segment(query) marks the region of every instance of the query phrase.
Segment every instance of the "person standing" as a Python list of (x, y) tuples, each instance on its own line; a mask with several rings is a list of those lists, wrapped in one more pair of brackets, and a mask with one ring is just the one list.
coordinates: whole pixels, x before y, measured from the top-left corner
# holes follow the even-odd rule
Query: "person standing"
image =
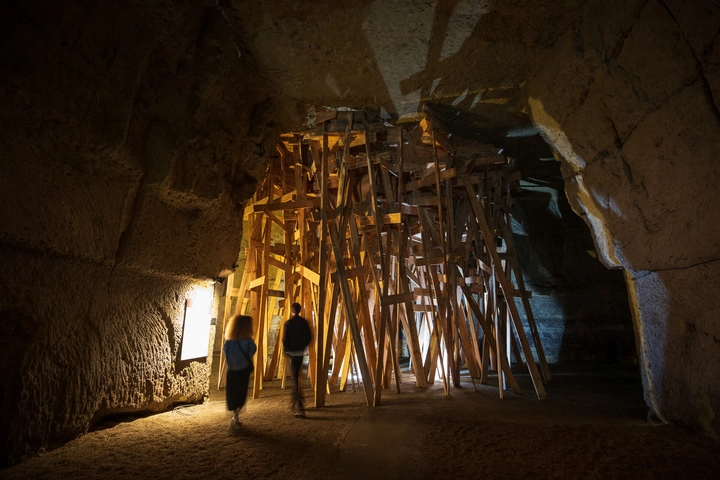
[(292, 396), (291, 410), (296, 417), (305, 417), (305, 412), (303, 402), (302, 393), (300, 389), (300, 380), (305, 352), (312, 338), (310, 327), (306, 319), (300, 316), (301, 306), (299, 303), (293, 303), (291, 309), (292, 317), (285, 323), (283, 335), (283, 345), (285, 354), (289, 356), (291, 365), (291, 369), (294, 385)]
[(228, 429), (229, 433), (238, 433), (240, 426), (238, 415), (246, 402), (250, 374), (254, 368), (253, 357), (257, 349), (256, 345), (252, 337), (252, 317), (243, 315), (235, 315), (230, 318), (225, 330), (225, 340), (223, 348), (228, 368), (226, 386), (226, 400), (228, 410), (234, 412)]

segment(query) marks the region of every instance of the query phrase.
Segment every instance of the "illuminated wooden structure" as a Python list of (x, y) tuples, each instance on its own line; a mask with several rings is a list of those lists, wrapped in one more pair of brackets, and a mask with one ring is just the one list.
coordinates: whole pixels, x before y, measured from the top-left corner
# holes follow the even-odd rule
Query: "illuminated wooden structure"
[[(441, 377), (447, 394), (451, 383), (459, 387), (461, 366), (466, 367), (471, 377), (487, 384), (488, 370), (497, 370), (500, 398), (507, 387), (521, 393), (508, 363), (513, 352), (516, 364), (526, 364), (538, 398), (545, 398), (544, 382), (550, 375), (517, 262), (509, 221), (512, 188), (519, 182), (519, 171), (508, 173), (507, 161), (494, 146), (464, 143), (450, 138), (430, 117), (408, 127), (388, 125), (366, 112), (314, 110), (313, 130), (281, 136), (276, 155), (271, 156), (265, 176), (245, 211), (249, 240), (246, 266), (239, 289), (236, 313), (251, 314), (256, 322), (257, 355), (255, 364), (254, 397), (259, 395), (263, 381), (286, 377), (278, 325), (270, 322), (275, 314), (289, 319), (289, 305), (298, 300), (303, 306), (303, 315), (314, 324), (315, 339), (309, 350), (309, 376), (315, 392), (316, 406), (322, 406), (332, 384), (344, 391), (352, 370), (359, 372), (368, 405), (378, 405), (383, 388), (390, 388), (394, 374), (396, 392), (400, 391), (401, 377), (399, 349), (405, 339), (417, 387), (424, 387)], [(514, 298), (520, 298), (540, 367), (536, 363)], [(232, 282), (230, 278), (225, 312), (229, 311)], [(268, 343), (273, 332), (274, 345)]]

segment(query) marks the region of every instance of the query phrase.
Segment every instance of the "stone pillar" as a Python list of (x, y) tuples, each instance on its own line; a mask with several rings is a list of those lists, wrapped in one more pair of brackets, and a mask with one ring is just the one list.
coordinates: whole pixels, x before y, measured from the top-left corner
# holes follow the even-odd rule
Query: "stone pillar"
[(717, 190), (720, 179), (720, 38), (717, 34), (720, 9), (701, 2), (650, 1), (629, 3), (621, 10), (601, 2), (591, 3), (581, 24), (559, 41), (529, 85), (528, 107), (534, 122), (562, 164), (569, 202), (591, 227), (599, 254), (607, 267), (624, 268), (633, 310), (646, 399), (651, 410), (661, 419), (697, 426), (714, 435), (720, 434), (720, 306), (716, 293), (720, 288), (720, 195)]

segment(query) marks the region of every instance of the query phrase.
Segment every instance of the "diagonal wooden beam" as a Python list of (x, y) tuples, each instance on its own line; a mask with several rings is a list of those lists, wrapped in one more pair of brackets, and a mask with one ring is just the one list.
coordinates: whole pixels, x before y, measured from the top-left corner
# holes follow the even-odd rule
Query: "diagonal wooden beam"
[[(505, 276), (501, 268), (496, 268), (495, 273), (510, 311), (512, 320), (521, 343), (526, 360), (537, 395), (539, 399), (544, 399), (547, 397), (544, 386), (541, 379), (520, 318), (514, 299), (512, 286)], [(492, 246), (493, 235), (488, 226), (483, 210), (482, 202), (478, 198), (473, 186), (470, 182), (465, 182), (465, 186), (470, 204), (475, 214), (483, 237), (486, 241), (488, 245), (487, 249), (495, 265), (500, 266), (501, 262), (497, 252)]]
[(345, 273), (341, 239), (334, 222), (328, 222), (329, 230), (333, 252), (336, 260), (338, 278), (343, 298), (343, 302), (346, 312), (346, 317), (350, 326), (360, 369), (362, 377), (366, 401), (369, 406), (374, 406), (374, 395), (373, 386), (360, 334), (360, 330), (356, 320), (356, 312), (352, 300), (352, 296)]

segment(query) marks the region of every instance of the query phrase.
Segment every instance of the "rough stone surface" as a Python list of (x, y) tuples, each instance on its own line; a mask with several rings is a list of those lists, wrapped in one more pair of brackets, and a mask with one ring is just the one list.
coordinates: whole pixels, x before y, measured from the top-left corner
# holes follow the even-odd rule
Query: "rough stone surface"
[(21, 455), (82, 434), (100, 417), (125, 411), (160, 410), (177, 401), (201, 401), (207, 394), (209, 362), (178, 362), (185, 299), (189, 292), (234, 266), (241, 237), (243, 202), (251, 195), (278, 132), (271, 103), (251, 57), (244, 52), (214, 2), (103, 2), (99, 3), (26, 1), (9, 4), (0, 20), (2, 43), (0, 51), (0, 133), (3, 173), (0, 177), (0, 285), (2, 408), (0, 415), (0, 462), (16, 461)]
[[(646, 401), (665, 420), (686, 423), (699, 424), (707, 431), (720, 432), (719, 394), (716, 387), (720, 381), (720, 373), (716, 367), (720, 362), (720, 327), (717, 321), (717, 313), (720, 309), (715, 283), (720, 275), (720, 262), (715, 261), (683, 269), (654, 272), (630, 281), (631, 291), (637, 292), (632, 300), (639, 337), (638, 347), (644, 380)], [(691, 303), (682, 302), (684, 295), (691, 296), (699, 300)]]
[[(200, 401), (207, 395), (209, 366), (204, 358), (200, 362), (179, 361), (185, 299), (196, 287), (186, 280), (143, 274), (120, 267), (113, 270), (109, 265), (90, 265), (86, 262), (63, 256), (51, 256), (17, 248), (3, 248), (0, 254), (1, 278), (13, 277), (13, 281), (6, 284), (0, 296), (3, 320), (0, 341), (4, 392), (2, 423), (3, 434), (10, 437), (10, 442), (4, 446), (7, 456), (16, 457), (84, 433), (97, 418), (126, 411), (160, 411), (175, 402)], [(61, 286), (61, 295), (53, 294)]]
[(289, 127), (297, 123), (297, 112), (304, 113), (304, 104), (317, 103), (336, 106), (383, 108), (387, 113), (400, 115), (418, 111), (421, 102), (433, 102), (455, 106), (485, 117), (489, 124), (509, 127), (520, 121), (522, 86), (533, 70), (537, 53), (552, 46), (568, 26), (582, 17), (583, 2), (574, 0), (552, 1), (517, 0), (513, 1), (452, 1), (428, 2), (417, 0), (382, 1), (292, 2), (259, 1), (249, 10), (241, 0), (228, 1), (224, 10), (275, 87), (281, 99), (279, 104), (284, 124)]
[[(667, 2), (650, 0), (616, 6), (593, 1), (580, 25), (564, 35), (528, 87), (528, 104), (534, 122), (563, 163), (566, 190), (574, 208), (592, 227), (598, 250), (607, 266), (621, 266), (627, 271), (628, 287), (635, 306), (635, 320), (648, 404), (660, 418), (687, 423), (718, 435), (715, 413), (720, 407), (717, 388), (719, 344), (714, 340), (720, 309), (712, 297), (720, 284), (717, 268), (713, 267), (720, 251), (720, 197), (714, 189), (720, 179), (719, 149), (720, 123), (717, 90), (717, 69), (720, 53), (716, 48), (720, 18), (720, 6), (706, 2)], [(561, 86), (551, 79), (562, 77)]]

